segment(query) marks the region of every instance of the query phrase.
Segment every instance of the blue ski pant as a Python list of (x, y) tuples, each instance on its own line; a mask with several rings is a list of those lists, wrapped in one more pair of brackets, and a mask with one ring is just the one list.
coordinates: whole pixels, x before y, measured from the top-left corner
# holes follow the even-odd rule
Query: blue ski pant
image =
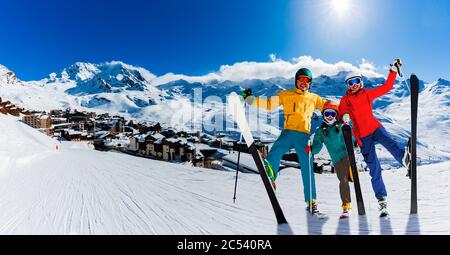
[(402, 162), (405, 151), (397, 142), (393, 140), (390, 134), (386, 131), (384, 127), (379, 127), (374, 133), (361, 139), (362, 144), (361, 153), (363, 154), (365, 162), (366, 162), (370, 170), (371, 181), (374, 192), (377, 199), (380, 199), (387, 196), (387, 193), (384, 182), (383, 182), (381, 165), (376, 153), (375, 144), (378, 143), (385, 147), (400, 164), (404, 164)]
[(278, 174), (279, 166), (283, 155), (291, 149), (294, 148), (298, 156), (301, 170), (301, 175), (303, 183), (305, 203), (312, 199), (313, 200), (317, 199), (315, 183), (315, 178), (313, 172), (313, 160), (305, 151), (306, 146), (308, 145), (309, 135), (305, 133), (300, 132), (291, 130), (283, 130), (280, 136), (277, 140), (273, 145), (268, 154), (266, 158), (269, 162), (273, 168), (276, 177)]

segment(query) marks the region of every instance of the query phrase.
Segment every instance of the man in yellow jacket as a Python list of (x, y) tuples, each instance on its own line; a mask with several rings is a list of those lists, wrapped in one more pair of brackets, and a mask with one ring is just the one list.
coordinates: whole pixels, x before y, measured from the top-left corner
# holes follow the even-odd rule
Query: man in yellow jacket
[(295, 75), (296, 89), (282, 91), (275, 96), (270, 98), (264, 98), (256, 97), (252, 95), (251, 89), (248, 89), (243, 92), (243, 97), (247, 103), (268, 110), (274, 110), (283, 105), (284, 115), (284, 128), (280, 136), (271, 148), (266, 158), (272, 167), (276, 178), (278, 172), (280, 163), (282, 156), (292, 148), (294, 147), (298, 156), (301, 170), (301, 174), (303, 182), (305, 202), (307, 203), (307, 209), (314, 214), (318, 213), (317, 204), (317, 199), (314, 174), (313, 173), (313, 166), (309, 151), (304, 150), (308, 146), (311, 130), (311, 119), (313, 112), (317, 109), (321, 110), (327, 101), (316, 94), (308, 92), (313, 78), (310, 70), (306, 68), (302, 68)]

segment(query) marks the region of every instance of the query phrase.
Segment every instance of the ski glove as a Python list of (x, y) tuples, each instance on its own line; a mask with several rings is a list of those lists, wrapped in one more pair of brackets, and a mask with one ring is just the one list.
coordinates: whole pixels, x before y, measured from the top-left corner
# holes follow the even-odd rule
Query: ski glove
[(253, 91), (249, 88), (247, 89), (246, 89), (242, 92), (242, 96), (244, 100), (248, 99), (246, 98), (253, 95), (252, 92)]
[(249, 87), (248, 89), (244, 90), (242, 94), (242, 96), (245, 101), (248, 105), (252, 105), (255, 99), (252, 93), (252, 91)]
[(401, 70), (402, 64), (401, 59), (395, 59), (393, 63), (389, 66), (391, 66), (391, 71), (396, 72), (398, 73), (400, 77), (403, 77)]
[(342, 118), (343, 124), (345, 125), (349, 125), (350, 119), (350, 115), (348, 114), (344, 114)]
[(309, 145), (305, 147), (305, 151), (307, 155), (308, 154), (310, 153), (312, 149), (311, 146), (309, 146)]

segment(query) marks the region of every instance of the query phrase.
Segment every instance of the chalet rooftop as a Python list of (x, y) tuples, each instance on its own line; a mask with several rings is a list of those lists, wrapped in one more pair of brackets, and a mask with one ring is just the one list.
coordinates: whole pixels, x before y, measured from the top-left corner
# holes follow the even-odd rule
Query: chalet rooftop
[(59, 127), (68, 127), (74, 125), (73, 123), (63, 123), (59, 124), (56, 124), (52, 125), (52, 128)]
[(156, 140), (164, 139), (165, 137), (165, 136), (159, 133), (155, 133), (157, 134), (150, 135)]
[(110, 132), (105, 132), (98, 137), (98, 138), (103, 139), (109, 136), (110, 134)]
[(178, 138), (169, 138), (165, 140), (169, 142), (172, 143), (176, 143), (180, 141)]
[(185, 138), (178, 138), (178, 139), (180, 143), (180, 144), (184, 145), (188, 143), (187, 139)]
[(82, 132), (71, 129), (70, 129), (66, 131), (69, 133), (67, 134), (72, 135), (81, 135), (84, 133)]

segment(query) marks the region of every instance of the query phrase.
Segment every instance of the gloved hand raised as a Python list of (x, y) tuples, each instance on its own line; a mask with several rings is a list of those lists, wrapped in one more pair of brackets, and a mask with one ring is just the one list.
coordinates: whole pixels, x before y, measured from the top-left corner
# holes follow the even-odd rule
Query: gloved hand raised
[(252, 94), (252, 90), (249, 88), (245, 89), (242, 93), (242, 96), (244, 100), (248, 98), (247, 97), (254, 95)]
[(242, 96), (243, 98), (246, 102), (246, 103), (250, 105), (253, 104), (255, 98), (254, 97), (252, 93), (252, 91), (249, 87), (248, 89), (246, 89), (242, 92)]
[(389, 66), (391, 66), (391, 71), (396, 72), (398, 73), (400, 77), (403, 77), (401, 70), (402, 64), (401, 59), (395, 59), (393, 63)]

